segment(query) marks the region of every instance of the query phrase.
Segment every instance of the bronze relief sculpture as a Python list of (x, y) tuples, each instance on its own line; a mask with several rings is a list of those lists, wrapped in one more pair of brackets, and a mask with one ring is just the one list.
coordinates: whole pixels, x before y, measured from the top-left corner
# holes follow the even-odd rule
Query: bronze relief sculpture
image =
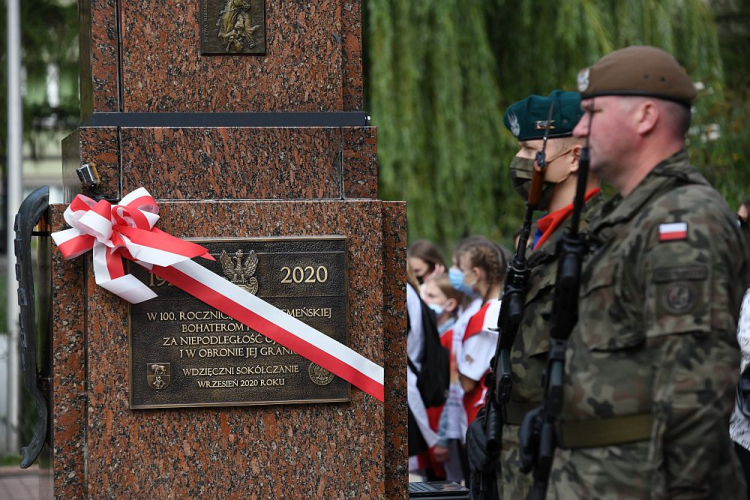
[(251, 2), (244, 0), (227, 0), (226, 6), (222, 12), (219, 21), (220, 27), (218, 36), (226, 51), (232, 53), (241, 53), (248, 52), (257, 45), (253, 35), (261, 28), (259, 24), (253, 25), (251, 13)]
[(265, 54), (265, 5), (263, 0), (201, 0), (201, 38), (203, 54)]

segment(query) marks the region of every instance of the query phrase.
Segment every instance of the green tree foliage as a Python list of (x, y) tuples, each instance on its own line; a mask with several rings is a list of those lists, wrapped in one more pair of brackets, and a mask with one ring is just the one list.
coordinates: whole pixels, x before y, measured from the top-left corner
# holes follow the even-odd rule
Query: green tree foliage
[(366, 21), (369, 107), (378, 130), (378, 154), (382, 198), (408, 200), (409, 239), (429, 238), (446, 247), (466, 233), (480, 233), (507, 243), (521, 221), (522, 203), (512, 191), (506, 169), (517, 148), (512, 136), (501, 124), (506, 106), (533, 93), (546, 94), (555, 88), (574, 89), (576, 73), (612, 50), (635, 44), (655, 45), (671, 52), (704, 87), (694, 113), (693, 153), (701, 166), (717, 160), (723, 176), (726, 151), (734, 139), (726, 133), (719, 144), (701, 141), (707, 126), (721, 122), (726, 130), (737, 128), (742, 112), (726, 104), (722, 58), (711, 6), (704, 0), (522, 0), (461, 1), (455, 0), (368, 0)]
[(369, 0), (368, 5), (370, 100), (374, 123), (378, 126), (379, 158), (382, 196), (387, 199), (407, 199), (410, 234), (444, 242), (454, 240), (467, 232), (480, 232), (500, 236), (496, 199), (503, 199), (510, 194), (508, 186), (499, 180), (503, 174), (498, 159), (509, 154), (511, 142), (501, 137), (500, 93), (495, 74), (495, 58), (488, 38), (486, 9), (483, 2), (451, 0), (415, 0), (411, 1)]
[(504, 27), (492, 30), (492, 40), (498, 62), (498, 80), (504, 93), (513, 101), (524, 98), (530, 93), (546, 93), (557, 87), (573, 89), (577, 72), (611, 51), (630, 45), (652, 45), (662, 48), (675, 55), (695, 81), (718, 83), (723, 80), (717, 35), (710, 6), (703, 0), (564, 0), (559, 2), (494, 0), (489, 19), (489, 25)]
[(715, 10), (721, 57), (725, 68), (725, 100), (716, 100), (713, 107), (704, 121), (709, 126), (700, 127), (697, 132), (706, 135), (707, 128), (711, 131), (710, 125), (717, 125), (713, 130), (719, 134), (718, 138), (697, 145), (698, 136), (694, 138), (691, 149), (696, 164), (703, 166), (708, 179), (721, 191), (733, 209), (750, 196), (750, 128), (746, 124), (750, 114), (750, 0), (714, 0), (712, 3)]
[[(79, 115), (78, 82), (78, 11), (76, 2), (52, 0), (31, 3), (30, 7), (28, 2), (22, 2), (22, 55), (26, 76), (26, 94), (24, 98), (24, 138), (30, 146), (32, 157), (36, 158), (38, 146), (44, 139), (40, 133), (50, 129), (61, 130), (69, 130), (77, 123)], [(53, 108), (47, 100), (46, 89), (48, 75), (47, 64), (54, 64), (58, 70), (60, 102)]]
[[(750, 100), (739, 98), (732, 92), (730, 101), (718, 103), (707, 118), (713, 122), (703, 126), (694, 127), (694, 133), (690, 135), (690, 151), (693, 162), (700, 167), (706, 177), (723, 195), (734, 211), (742, 201), (750, 197), (750, 173), (748, 169), (750, 162), (750, 129), (747, 125), (747, 118), (750, 114)], [(713, 133), (719, 136), (710, 137)]]

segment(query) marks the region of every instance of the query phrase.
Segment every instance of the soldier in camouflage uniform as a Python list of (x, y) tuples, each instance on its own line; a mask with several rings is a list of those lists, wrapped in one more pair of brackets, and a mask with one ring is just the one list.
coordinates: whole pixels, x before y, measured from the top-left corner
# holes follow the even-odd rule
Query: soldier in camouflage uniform
[[(546, 365), (549, 342), (549, 323), (543, 317), (552, 311), (553, 292), (557, 269), (556, 239), (569, 224), (576, 187), (581, 141), (572, 137), (573, 129), (582, 115), (579, 93), (556, 90), (546, 97), (533, 95), (510, 106), (505, 115), (505, 126), (518, 138), (519, 150), (510, 167), (512, 183), (524, 201), (528, 198), (528, 188), (532, 179), (535, 154), (542, 149), (550, 107), (554, 103), (546, 152), (547, 166), (540, 210), (548, 211), (547, 215), (537, 221), (533, 249), (527, 263), (530, 272), (529, 287), (525, 297), (524, 314), (511, 354), (513, 383), (511, 401), (504, 409), (500, 466), (496, 472), (497, 488), (501, 499), (525, 499), (533, 478), (519, 471), (518, 430), (526, 412), (541, 405), (542, 397), (542, 373)], [(585, 210), (581, 218), (582, 225), (586, 226), (590, 214), (603, 203), (597, 176), (593, 175), (588, 178)], [(483, 434), (478, 439), (483, 442), (484, 418), (468, 432)]]
[(653, 47), (630, 47), (612, 53), (578, 75), (584, 115), (573, 134), (583, 139), (590, 131), (591, 169), (615, 187), (619, 194), (605, 204), (589, 226), (589, 254), (583, 263), (578, 322), (569, 340), (566, 355), (564, 408), (559, 430), (559, 443), (546, 498), (568, 499), (673, 498), (729, 499), (745, 497), (744, 481), (726, 429), (734, 402), (740, 355), (735, 336), (738, 313), (748, 275), (748, 266), (735, 218), (721, 197), (689, 161), (683, 142), (690, 123), (690, 102), (697, 96), (692, 82), (672, 56)]

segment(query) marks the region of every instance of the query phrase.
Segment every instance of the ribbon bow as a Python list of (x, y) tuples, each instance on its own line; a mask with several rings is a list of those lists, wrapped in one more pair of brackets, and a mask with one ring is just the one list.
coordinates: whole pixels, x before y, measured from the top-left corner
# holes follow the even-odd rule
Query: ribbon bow
[(154, 265), (166, 267), (200, 256), (210, 260), (214, 260), (204, 247), (175, 237), (154, 227), (159, 218), (159, 207), (146, 189), (141, 187), (124, 197), (119, 204), (113, 206), (105, 200), (97, 202), (86, 196), (78, 194), (64, 213), (64, 218), (71, 228), (51, 235), (66, 259), (72, 259), (92, 249), (96, 284), (132, 303), (138, 303), (156, 297), (155, 293), (147, 286), (133, 276), (125, 273), (122, 258), (132, 260), (148, 268)]

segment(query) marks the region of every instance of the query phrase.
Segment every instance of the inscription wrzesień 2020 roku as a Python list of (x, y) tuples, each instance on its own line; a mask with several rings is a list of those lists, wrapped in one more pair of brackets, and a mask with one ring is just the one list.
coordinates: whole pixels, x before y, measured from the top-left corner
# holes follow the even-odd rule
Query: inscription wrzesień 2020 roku
[[(131, 265), (130, 272), (156, 292), (158, 297), (142, 303), (130, 305), (130, 394), (131, 408), (252, 405), (267, 404), (349, 401), (351, 385), (326, 370), (148, 272), (139, 266)], [(214, 240), (192, 240), (207, 248), (216, 261), (194, 259), (200, 264), (303, 322), (348, 346), (348, 319), (346, 241), (342, 236), (301, 239), (279, 238)]]

